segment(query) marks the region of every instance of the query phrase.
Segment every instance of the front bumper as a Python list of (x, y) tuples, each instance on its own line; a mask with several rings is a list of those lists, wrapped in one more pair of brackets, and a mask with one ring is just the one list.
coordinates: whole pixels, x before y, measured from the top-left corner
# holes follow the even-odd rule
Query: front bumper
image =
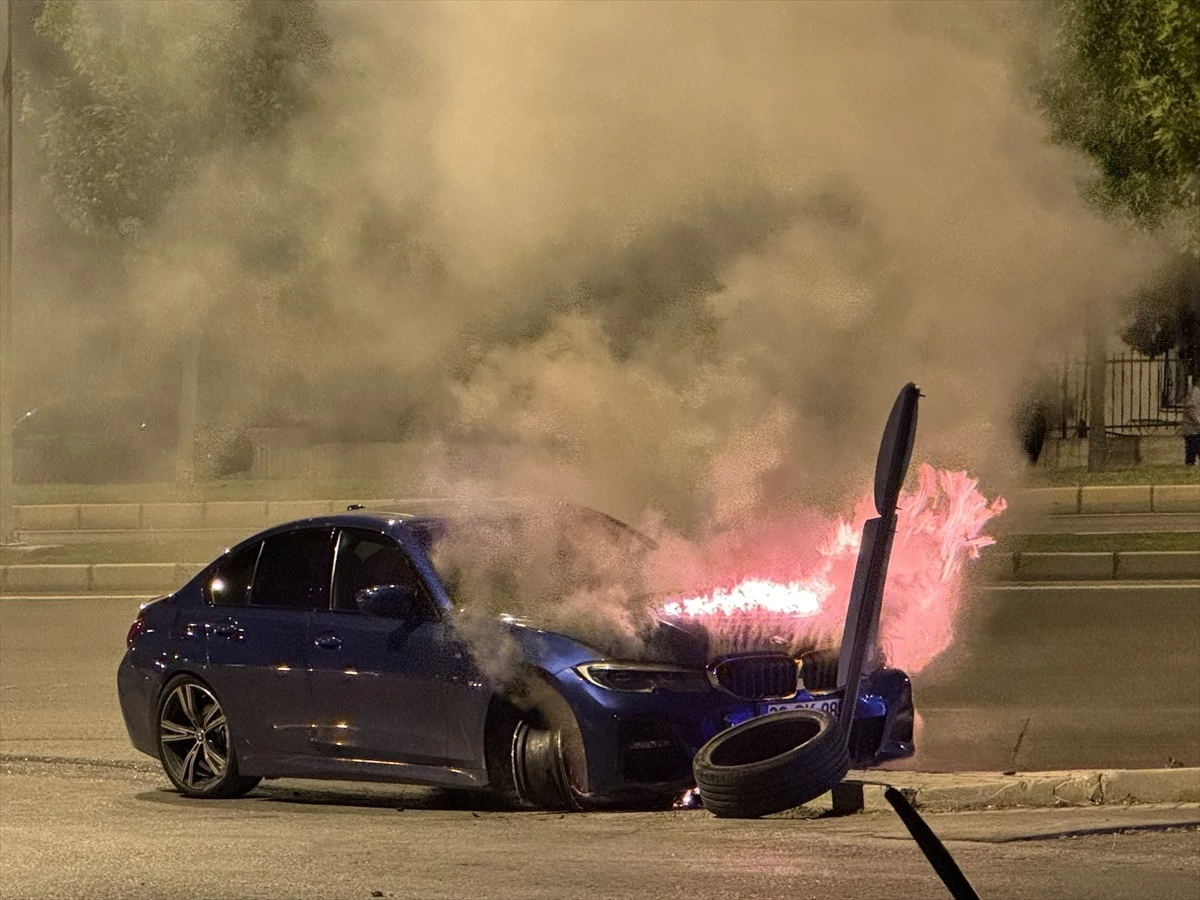
[[(665, 692), (637, 693), (608, 690), (590, 684), (570, 669), (557, 675), (562, 695), (571, 706), (582, 735), (587, 771), (586, 797), (596, 803), (627, 801), (682, 792), (693, 786), (692, 759), (700, 747), (719, 732), (759, 715), (767, 714), (770, 705), (841, 700), (841, 691), (812, 695), (803, 690), (781, 702), (746, 701), (718, 691), (687, 693)], [(911, 689), (907, 676), (898, 670), (884, 669), (868, 675), (859, 699), (850, 739), (852, 763), (859, 769), (913, 754)]]

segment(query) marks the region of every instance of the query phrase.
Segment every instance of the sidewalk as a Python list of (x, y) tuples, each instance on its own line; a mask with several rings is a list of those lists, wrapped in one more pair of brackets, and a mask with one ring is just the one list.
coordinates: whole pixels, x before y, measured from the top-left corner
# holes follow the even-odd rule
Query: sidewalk
[[(927, 773), (883, 770), (851, 771), (847, 777), (850, 782), (861, 782), (861, 788), (849, 785), (841, 789), (836, 798), (826, 795), (814, 802), (831, 808), (836, 800), (838, 811), (852, 812), (891, 808), (883, 796), (885, 783), (902, 791), (916, 807), (933, 811), (959, 811), (1010, 808), (1046, 807), (1050, 808), (1136, 804), (1200, 804), (1200, 768), (1172, 768), (1168, 769), (1145, 769), (1029, 772), (1009, 775), (989, 772), (955, 773)], [(1193, 817), (1200, 825), (1200, 807), (1196, 807)]]

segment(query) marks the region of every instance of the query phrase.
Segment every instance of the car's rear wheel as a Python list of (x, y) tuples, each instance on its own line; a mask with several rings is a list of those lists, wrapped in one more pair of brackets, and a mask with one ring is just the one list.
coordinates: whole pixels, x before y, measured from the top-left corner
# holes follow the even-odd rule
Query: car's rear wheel
[(168, 682), (161, 695), (157, 718), (159, 756), (168, 778), (181, 793), (189, 797), (222, 798), (241, 796), (255, 787), (261, 779), (239, 775), (227, 716), (212, 690), (202, 682), (190, 675), (180, 675)]

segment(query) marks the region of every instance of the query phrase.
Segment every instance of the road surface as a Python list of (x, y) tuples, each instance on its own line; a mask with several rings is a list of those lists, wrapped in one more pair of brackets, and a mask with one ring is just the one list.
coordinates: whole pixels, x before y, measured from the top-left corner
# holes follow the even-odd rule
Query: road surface
[[(552, 814), (472, 809), (468, 799), (421, 790), (275, 782), (238, 801), (188, 801), (164, 789), (161, 776), (104, 767), (0, 762), (0, 898), (79, 900), (236, 900), (413, 898), (417, 900), (579, 900), (761, 900), (847, 897), (899, 899), (948, 896), (894, 814), (867, 814), (835, 819), (776, 818), (754, 821), (718, 820), (701, 810), (642, 814)], [(1180, 819), (1179, 811), (1092, 808), (927, 815), (981, 896), (1044, 900), (1085, 897), (1146, 900), (1194, 900), (1200, 880), (1200, 836), (1194, 828), (1158, 830), (1154, 824)]]
[[(914, 679), (915, 701), (922, 720), (918, 756), (900, 766), (934, 771), (1009, 770), (1168, 766), (1171, 758), (1191, 767), (1200, 763), (1200, 586), (1184, 584), (1137, 586), (1111, 585), (1065, 588), (1052, 585), (988, 589), (968, 605), (955, 646)], [(136, 600), (102, 599), (0, 600), (0, 752), (126, 760), (141, 758), (128, 744), (115, 697), (115, 670), (124, 647), (124, 635), (138, 608)]]
[[(128, 747), (114, 693), (114, 672), (137, 601), (126, 599), (8, 600), (0, 604), (0, 898), (422, 898), (754, 898), (855, 896), (896, 898), (943, 896), (932, 871), (889, 812), (837, 819), (779, 818), (746, 822), (716, 820), (704, 812), (571, 815), (497, 811), (479, 798), (414, 788), (273, 781), (237, 801), (187, 801), (170, 791), (154, 763)], [(1200, 588), (1158, 587), (1117, 590), (990, 590), (970, 606), (958, 647), (917, 679), (917, 699), (925, 717), (919, 767), (952, 769), (1007, 768), (1019, 727), (1029, 720), (1017, 754), (1019, 768), (1163, 764), (1167, 753), (1192, 765), (1200, 764)], [(1200, 811), (1103, 808), (929, 815), (982, 896), (1029, 897), (1194, 898), (1200, 888), (1200, 834), (1194, 828), (1162, 829), (1163, 822), (1198, 819)]]

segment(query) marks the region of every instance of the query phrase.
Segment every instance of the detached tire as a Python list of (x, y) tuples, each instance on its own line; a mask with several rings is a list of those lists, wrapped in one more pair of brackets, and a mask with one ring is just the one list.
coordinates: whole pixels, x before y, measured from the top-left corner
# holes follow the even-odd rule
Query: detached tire
[(693, 761), (693, 772), (704, 807), (718, 817), (739, 818), (756, 818), (799, 806), (829, 791), (844, 778), (850, 767), (850, 759), (841, 730), (833, 717), (815, 710), (795, 710), (757, 717), (719, 733), (700, 749)]

